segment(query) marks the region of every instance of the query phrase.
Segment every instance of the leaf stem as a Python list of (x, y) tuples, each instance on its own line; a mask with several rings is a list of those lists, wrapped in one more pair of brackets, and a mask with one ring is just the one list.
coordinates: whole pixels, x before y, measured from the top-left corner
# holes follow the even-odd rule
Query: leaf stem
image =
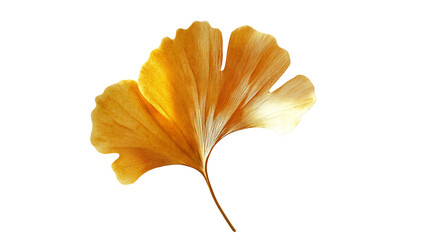
[(207, 170), (203, 174), (204, 177), (208, 186), (213, 199), (219, 210), (228, 224), (234, 233), (236, 231), (234, 227), (222, 209), (220, 205), (217, 200), (215, 195), (208, 177)]

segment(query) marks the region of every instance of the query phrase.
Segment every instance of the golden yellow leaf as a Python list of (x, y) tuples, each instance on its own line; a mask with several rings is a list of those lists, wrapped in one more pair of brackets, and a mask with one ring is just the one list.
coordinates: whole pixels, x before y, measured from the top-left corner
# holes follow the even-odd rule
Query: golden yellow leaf
[(148, 61), (142, 67), (138, 81), (125, 80), (106, 88), (103, 94), (96, 98), (96, 107), (92, 113), (93, 128), (90, 141), (100, 153), (119, 153), (119, 157), (112, 165), (119, 181), (123, 184), (131, 184), (147, 171), (158, 167), (175, 164), (180, 164), (194, 168), (203, 175), (216, 204), (233, 231), (235, 230), (218, 203), (211, 187), (207, 172), (207, 162), (211, 151), (218, 141), (232, 132), (247, 128), (258, 127), (269, 128), (284, 132), (292, 130), (299, 122), (302, 114), (312, 106), (315, 100), (313, 85), (306, 77), (299, 75), (286, 83), (271, 94), (269, 90), (289, 66), (290, 60), (287, 51), (279, 47), (271, 35), (261, 33), (248, 26), (241, 27), (232, 32), (229, 43), (225, 68), (221, 71), (222, 59), (222, 36), (219, 30), (211, 27), (207, 22), (194, 22), (187, 30), (178, 29), (175, 39), (164, 38), (159, 48), (152, 51)]

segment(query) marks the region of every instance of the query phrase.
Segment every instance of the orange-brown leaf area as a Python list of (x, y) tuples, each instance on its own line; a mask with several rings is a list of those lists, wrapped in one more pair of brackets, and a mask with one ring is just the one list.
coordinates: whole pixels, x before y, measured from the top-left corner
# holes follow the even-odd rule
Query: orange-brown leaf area
[(138, 81), (125, 80), (106, 88), (103, 94), (96, 98), (96, 107), (92, 113), (93, 128), (90, 141), (100, 153), (119, 153), (119, 158), (111, 165), (118, 179), (122, 184), (131, 184), (147, 171), (158, 167), (179, 164), (194, 168), (204, 176), (217, 206), (232, 229), (235, 230), (216, 200), (207, 175), (207, 162), (211, 151), (217, 142), (230, 133), (246, 128), (259, 127), (274, 129), (282, 133), (290, 131), (297, 125), (301, 117), (315, 102), (313, 85), (307, 78), (300, 75), (289, 81), (272, 93), (270, 89), (290, 65), (289, 53), (277, 45), (276, 40), (270, 35), (261, 33), (248, 26), (240, 27), (232, 32), (228, 47), (225, 67), (222, 71), (222, 33), (217, 29), (213, 28), (206, 22), (194, 22), (187, 30), (179, 29), (174, 39), (164, 38), (159, 48), (152, 51), (148, 60), (141, 69)]

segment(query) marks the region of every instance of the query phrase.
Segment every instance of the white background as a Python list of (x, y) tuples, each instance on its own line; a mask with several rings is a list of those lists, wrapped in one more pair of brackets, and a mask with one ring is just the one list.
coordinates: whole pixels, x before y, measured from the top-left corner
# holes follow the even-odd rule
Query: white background
[[(429, 239), (429, 116), (428, 111), (429, 63), (428, 8), (423, 1), (295, 1), (230, 1), (205, 2), (119, 1), (1, 1), (0, 6), (0, 159), (0, 239), (291, 239), (414, 239)], [(189, 27), (194, 20), (205, 20), (223, 32), (225, 52), (231, 30), (243, 25), (249, 25), (260, 31), (274, 35), (279, 45), (290, 52), (291, 65), (276, 87), (298, 74), (306, 75), (315, 85), (317, 101), (292, 133), (282, 136), (266, 129), (252, 129), (234, 133), (220, 142), (212, 153), (208, 168), (213, 187), (220, 203), (238, 231), (232, 232), (217, 209), (202, 176), (194, 170), (181, 166), (164, 167), (146, 173), (135, 184), (124, 186), (117, 181), (110, 166), (117, 156), (99, 154), (90, 143), (91, 120), (90, 114), (95, 105), (94, 98), (108, 86), (124, 79), (137, 79), (141, 65), (148, 59), (150, 51), (158, 47), (163, 37), (174, 37), (176, 29)]]

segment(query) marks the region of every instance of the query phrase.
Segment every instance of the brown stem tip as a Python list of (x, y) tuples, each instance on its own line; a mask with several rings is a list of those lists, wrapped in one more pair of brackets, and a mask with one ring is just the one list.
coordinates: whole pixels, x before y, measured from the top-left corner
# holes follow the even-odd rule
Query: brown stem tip
[(226, 221), (230, 227), (233, 232), (237, 232), (236, 231), (234, 227), (226, 215), (218, 202), (213, 190), (207, 174), (208, 173), (204, 174), (203, 174), (209, 189), (213, 199), (219, 210)]

